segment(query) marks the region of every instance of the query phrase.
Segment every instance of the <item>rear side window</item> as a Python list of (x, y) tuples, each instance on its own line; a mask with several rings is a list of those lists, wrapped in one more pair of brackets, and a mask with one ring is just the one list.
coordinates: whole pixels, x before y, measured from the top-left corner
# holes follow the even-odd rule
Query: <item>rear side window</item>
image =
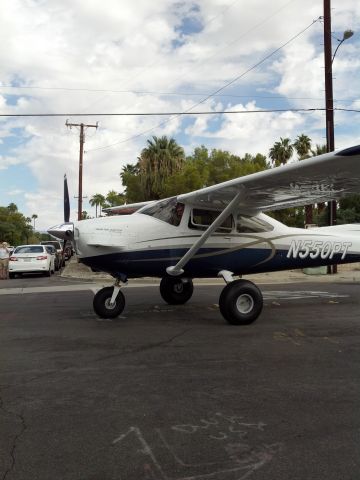
[[(189, 227), (194, 229), (205, 230), (213, 223), (216, 218), (220, 215), (221, 211), (201, 209), (194, 208), (191, 213), (191, 215), (189, 223)], [(218, 232), (231, 232), (233, 225), (233, 218), (231, 214), (216, 230)]]
[(263, 232), (272, 231), (274, 227), (272, 225), (257, 217), (248, 216), (244, 215), (238, 215), (236, 222), (236, 229), (238, 233), (258, 233)]
[(19, 253), (23, 254), (28, 253), (44, 253), (44, 247), (42, 246), (23, 246), (21, 247), (17, 247), (14, 252), (15, 253), (19, 254)]

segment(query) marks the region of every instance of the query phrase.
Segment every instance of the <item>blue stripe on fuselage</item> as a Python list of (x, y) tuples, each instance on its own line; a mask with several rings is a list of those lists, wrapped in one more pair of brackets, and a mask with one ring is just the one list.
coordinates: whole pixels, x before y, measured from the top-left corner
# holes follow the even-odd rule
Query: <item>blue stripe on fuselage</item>
[[(206, 248), (199, 251), (184, 268), (185, 274), (190, 277), (215, 277), (220, 270), (228, 270), (237, 275), (282, 270), (302, 268), (331, 264), (356, 262), (360, 261), (360, 255), (347, 254), (345, 259), (341, 261), (341, 254), (334, 255), (332, 259), (322, 260), (291, 258), (287, 258), (288, 250), (278, 250), (271, 259), (271, 249), (246, 248), (237, 250), (213, 249)], [(104, 271), (117, 276), (121, 273), (130, 278), (148, 276), (163, 277), (166, 273), (166, 267), (174, 265), (189, 249), (161, 249), (153, 250), (112, 253), (98, 256), (82, 258), (81, 262), (98, 271)]]

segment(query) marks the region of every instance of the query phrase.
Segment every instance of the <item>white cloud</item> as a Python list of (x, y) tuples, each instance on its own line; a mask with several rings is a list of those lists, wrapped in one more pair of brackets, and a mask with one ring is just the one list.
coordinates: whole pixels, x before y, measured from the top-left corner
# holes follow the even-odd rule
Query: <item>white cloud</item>
[[(294, 137), (304, 132), (313, 138), (314, 143), (324, 143), (324, 113), (265, 113), (183, 118), (149, 117), (93, 117), (90, 113), (185, 111), (204, 97), (172, 96), (118, 92), (122, 90), (165, 92), (213, 92), (241, 75), (322, 15), (322, 2), (285, 0), (242, 2), (211, 0), (186, 1), (168, 0), (148, 1), (110, 0), (100, 3), (94, 0), (35, 1), (3, 0), (0, 24), (0, 85), (17, 84), (50, 89), (0, 89), (0, 112), (5, 113), (87, 113), (85, 117), (69, 117), (70, 123), (99, 123), (99, 130), (86, 130), (83, 191), (86, 196), (122, 189), (119, 175), (122, 165), (135, 162), (150, 135), (172, 135), (188, 150), (202, 144), (239, 153), (265, 153), (280, 136)], [(79, 138), (77, 129), (67, 130), (64, 118), (26, 118), (0, 118), (0, 168), (3, 175), (24, 163), (33, 175), (33, 193), (25, 195), (24, 214), (38, 214), (37, 224), (42, 228), (62, 220), (62, 176), (67, 173), (72, 197), (77, 194)], [(199, 105), (198, 110), (240, 109), (245, 110), (290, 107), (323, 107), (324, 91), (322, 41), (322, 24), (316, 23), (297, 39), (221, 93), (243, 95), (249, 98), (216, 97)], [(334, 63), (334, 97), (347, 100), (336, 105), (359, 107), (359, 40), (356, 34), (341, 46)], [(349, 28), (359, 31), (360, 9), (357, 0), (333, 0), (333, 29), (335, 34)], [(338, 143), (358, 143), (360, 129), (353, 117), (336, 112)], [(287, 100), (257, 98), (280, 95), (292, 98)], [(187, 25), (202, 25), (203, 29), (187, 30)], [(72, 198), (72, 217), (76, 216), (76, 201)], [(15, 185), (8, 191), (23, 190)]]

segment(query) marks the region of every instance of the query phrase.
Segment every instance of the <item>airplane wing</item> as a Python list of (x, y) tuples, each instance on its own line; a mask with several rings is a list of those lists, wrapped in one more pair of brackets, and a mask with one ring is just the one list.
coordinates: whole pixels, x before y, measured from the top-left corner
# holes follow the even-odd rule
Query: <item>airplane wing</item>
[(207, 207), (223, 209), (239, 194), (236, 210), (251, 214), (261, 211), (277, 210), (290, 207), (329, 201), (351, 194), (360, 193), (360, 145), (335, 152), (331, 152), (294, 163), (241, 177), (212, 186), (178, 196), (178, 201), (200, 207)]

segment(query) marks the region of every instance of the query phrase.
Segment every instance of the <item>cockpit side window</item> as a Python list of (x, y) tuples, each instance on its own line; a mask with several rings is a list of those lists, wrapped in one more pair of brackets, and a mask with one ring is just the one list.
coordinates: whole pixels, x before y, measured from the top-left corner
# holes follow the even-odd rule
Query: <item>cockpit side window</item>
[(174, 226), (178, 226), (180, 224), (184, 211), (184, 204), (177, 202), (176, 197), (172, 198), (158, 202), (156, 204), (143, 208), (139, 213), (145, 214), (161, 220)]
[(257, 217), (242, 215), (238, 215), (236, 222), (236, 229), (238, 233), (256, 233), (272, 231), (274, 229), (273, 225), (272, 225), (261, 219)]
[[(206, 230), (214, 221), (219, 215), (220, 215), (221, 211), (209, 210), (195, 208), (191, 211), (191, 215), (189, 221), (189, 228), (202, 230)], [(216, 230), (216, 232), (231, 232), (233, 228), (233, 218), (231, 214)]]

